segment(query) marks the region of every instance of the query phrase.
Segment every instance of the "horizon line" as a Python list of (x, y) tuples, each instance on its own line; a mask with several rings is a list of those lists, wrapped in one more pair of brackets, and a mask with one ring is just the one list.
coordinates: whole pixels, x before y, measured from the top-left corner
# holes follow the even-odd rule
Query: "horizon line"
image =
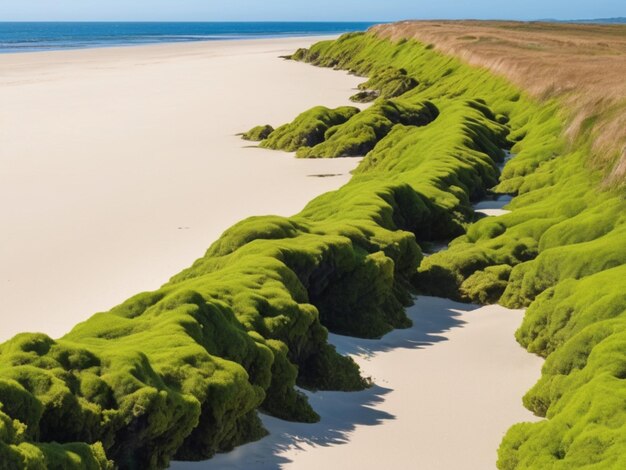
[(572, 18), (567, 19), (547, 18), (525, 19), (501, 18), (410, 18), (387, 20), (276, 20), (145, 20), (125, 19), (121, 20), (111, 19), (84, 19), (62, 20), (0, 20), (0, 24), (5, 23), (195, 23), (199, 24), (204, 23), (299, 23), (316, 24), (359, 23), (391, 23), (409, 21), (479, 21), (500, 21), (523, 22), (565, 22), (588, 21), (626, 20), (626, 16), (617, 16), (614, 17)]

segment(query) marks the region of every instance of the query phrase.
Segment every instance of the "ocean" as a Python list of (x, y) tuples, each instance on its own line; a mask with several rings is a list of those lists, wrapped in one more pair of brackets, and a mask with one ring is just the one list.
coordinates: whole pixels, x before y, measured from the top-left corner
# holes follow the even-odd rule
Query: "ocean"
[(354, 31), (363, 31), (375, 23), (351, 22), (201, 22), (183, 23), (161, 22), (0, 22), (0, 53), (7, 53), (134, 45), (173, 42), (186, 42), (216, 40), (230, 40), (298, 36), (329, 35)]

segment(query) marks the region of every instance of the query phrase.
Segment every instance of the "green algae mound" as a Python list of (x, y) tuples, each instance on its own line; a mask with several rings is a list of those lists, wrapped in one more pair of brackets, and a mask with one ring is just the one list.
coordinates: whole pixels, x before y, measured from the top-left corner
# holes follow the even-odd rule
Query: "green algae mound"
[(351, 96), (350, 100), (357, 103), (367, 103), (371, 102), (375, 100), (379, 97), (379, 93), (376, 91), (369, 91), (361, 91)]
[[(398, 100), (381, 100), (361, 113), (357, 108), (345, 107), (332, 110), (322, 107), (316, 107), (300, 115), (292, 122), (279, 127), (275, 132), (269, 132), (265, 138), (247, 140), (262, 140), (261, 146), (264, 147), (289, 151), (295, 151), (298, 158), (331, 158), (364, 155), (374, 148), (378, 141), (388, 134), (396, 124), (411, 126), (423, 126), (435, 119), (438, 114), (436, 106), (429, 101), (415, 104)], [(265, 126), (258, 126), (242, 136), (253, 135), (258, 138)]]
[[(139, 294), (108, 312), (96, 314), (56, 341), (42, 334), (22, 334), (0, 345), (0, 468), (166, 468), (171, 458), (198, 460), (264, 436), (257, 409), (284, 419), (311, 422), (319, 418), (295, 385), (316, 389), (359, 390), (368, 385), (351, 359), (339, 355), (327, 342), (328, 331), (371, 338), (410, 324), (403, 310), (417, 291), (469, 300), (529, 307), (517, 339), (530, 350), (547, 358), (541, 381), (525, 396), (525, 404), (546, 421), (516, 425), (506, 434), (498, 453), (499, 468), (622, 468), (626, 454), (625, 309), (625, 202), (622, 194), (598, 188), (599, 177), (585, 165), (590, 135), (582, 135), (574, 148), (562, 138), (564, 115), (559, 102), (536, 103), (508, 82), (413, 41), (390, 42), (368, 34), (349, 34), (296, 52), (292, 58), (370, 76), (363, 88), (391, 94), (401, 91), (401, 98), (384, 97), (362, 113), (356, 108), (313, 108), (267, 135), (260, 146), (298, 152), (303, 156), (366, 155), (348, 185), (312, 200), (301, 213), (289, 218), (270, 216), (249, 218), (228, 229), (196, 262), (156, 291)], [(475, 221), (472, 204), (490, 191), (515, 194), (508, 215)], [(420, 246), (455, 238), (447, 251), (423, 258)], [(503, 147), (516, 154), (498, 179)]]
[(358, 108), (347, 106), (332, 109), (322, 106), (317, 106), (301, 114), (292, 122), (279, 127), (268, 136), (261, 144), (262, 147), (287, 151), (295, 151), (301, 147), (308, 147), (313, 146), (323, 141), (325, 133), (329, 128), (343, 123), (359, 112)]
[(419, 82), (414, 78), (408, 75), (406, 70), (400, 67), (400, 69), (390, 66), (371, 72), (371, 78), (367, 81), (359, 85), (359, 88), (363, 90), (372, 90), (376, 92), (377, 96), (384, 98), (391, 98), (400, 96), (418, 86)]
[(398, 124), (409, 126), (422, 126), (431, 122), (438, 114), (437, 108), (429, 102), (415, 104), (405, 103), (399, 100), (383, 100), (354, 116), (345, 123), (332, 127), (325, 132), (324, 141), (312, 147), (302, 147), (296, 151), (296, 156), (302, 158), (329, 158), (365, 155)]
[(267, 138), (275, 129), (270, 125), (260, 125), (254, 127), (248, 131), (242, 134), (242, 138), (245, 140), (254, 141), (261, 141)]

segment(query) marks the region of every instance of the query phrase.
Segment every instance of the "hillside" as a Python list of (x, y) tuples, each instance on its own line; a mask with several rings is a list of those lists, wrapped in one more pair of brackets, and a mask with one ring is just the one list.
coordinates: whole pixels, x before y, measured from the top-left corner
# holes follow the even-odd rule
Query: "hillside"
[(604, 184), (621, 185), (626, 178), (626, 79), (626, 24), (605, 25), (585, 24), (457, 21), (409, 22), (375, 26), (371, 31), (379, 37), (393, 39), (412, 38), (427, 44), (431, 43), (441, 52), (454, 55), (473, 65), (487, 68), (498, 75), (503, 76), (541, 101), (557, 97), (570, 112), (565, 132), (572, 143), (579, 134), (589, 128), (593, 134), (590, 164), (604, 171)]

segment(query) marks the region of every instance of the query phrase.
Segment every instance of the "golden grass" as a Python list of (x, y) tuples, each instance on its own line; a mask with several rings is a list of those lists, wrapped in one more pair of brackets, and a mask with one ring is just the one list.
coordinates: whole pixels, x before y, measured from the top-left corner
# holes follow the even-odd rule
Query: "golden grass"
[(573, 143), (580, 132), (589, 131), (593, 133), (591, 164), (605, 171), (605, 184), (613, 186), (626, 184), (626, 25), (594, 25), (489, 21), (406, 21), (397, 23), (374, 26), (371, 31), (379, 36), (395, 40), (410, 38), (432, 44), (440, 51), (454, 55), (474, 65), (485, 67), (507, 78), (539, 99), (559, 98), (570, 112), (567, 133)]

